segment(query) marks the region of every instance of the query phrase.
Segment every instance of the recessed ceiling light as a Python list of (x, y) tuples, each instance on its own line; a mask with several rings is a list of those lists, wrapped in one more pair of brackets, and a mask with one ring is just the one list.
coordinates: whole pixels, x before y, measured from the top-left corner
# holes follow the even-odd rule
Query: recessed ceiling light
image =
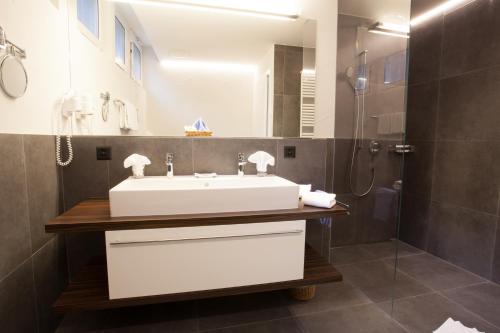
[(137, 5), (144, 5), (160, 7), (176, 8), (203, 11), (215, 13), (232, 14), (255, 17), (269, 19), (291, 21), (299, 19), (299, 15), (295, 14), (288, 14), (269, 12), (235, 8), (216, 6), (207, 4), (187, 3), (189, 2), (176, 1), (144, 0), (109, 0), (113, 2), (126, 3)]

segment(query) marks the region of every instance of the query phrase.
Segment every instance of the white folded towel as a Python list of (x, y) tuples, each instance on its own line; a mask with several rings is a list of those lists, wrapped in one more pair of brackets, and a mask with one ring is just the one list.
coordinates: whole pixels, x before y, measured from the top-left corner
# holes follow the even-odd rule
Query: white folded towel
[(127, 119), (127, 124), (128, 129), (133, 130), (138, 130), (139, 126), (138, 117), (138, 112), (137, 107), (133, 104), (127, 101), (125, 103), (125, 107), (124, 107)]
[(138, 111), (136, 106), (126, 100), (125, 102), (116, 104), (118, 108), (119, 114), (119, 125), (121, 129), (126, 130), (138, 130), (139, 127), (138, 122)]
[(451, 318), (448, 318), (448, 319), (444, 324), (434, 331), (432, 332), (437, 333), (481, 333), (475, 328), (469, 328), (463, 325), (460, 321), (456, 321)]
[(257, 171), (260, 173), (266, 173), (267, 171), (267, 166), (269, 165), (274, 166), (275, 164), (275, 158), (271, 155), (268, 153), (264, 151), (256, 151), (258, 152), (254, 153), (248, 157), (248, 162), (250, 162), (256, 164)]
[(332, 208), (336, 203), (336, 195), (320, 191), (315, 191), (317, 192), (309, 192), (305, 193), (302, 195), (302, 199), (305, 205), (323, 208)]

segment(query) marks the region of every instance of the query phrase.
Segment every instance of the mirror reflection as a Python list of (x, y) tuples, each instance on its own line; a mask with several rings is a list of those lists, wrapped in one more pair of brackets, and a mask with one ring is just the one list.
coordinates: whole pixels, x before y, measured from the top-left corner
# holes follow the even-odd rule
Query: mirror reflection
[(83, 113), (99, 113), (104, 122), (93, 124), (97, 126), (119, 126), (121, 133), (173, 136), (265, 137), (310, 137), (314, 135), (316, 39), (316, 21), (299, 15), (294, 7), (274, 9), (262, 2), (258, 11), (255, 7), (214, 5), (207, 2), (185, 2), (181, 5), (162, 1), (113, 1), (77, 0), (69, 10), (69, 35), (71, 96), (104, 96), (88, 106), (95, 109)]

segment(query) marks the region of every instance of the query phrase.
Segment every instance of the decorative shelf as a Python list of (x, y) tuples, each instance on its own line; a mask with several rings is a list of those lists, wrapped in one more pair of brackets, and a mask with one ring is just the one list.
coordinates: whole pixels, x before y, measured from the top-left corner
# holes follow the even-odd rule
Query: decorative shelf
[(235, 295), (270, 291), (342, 281), (342, 275), (323, 258), (310, 248), (306, 246), (304, 275), (304, 279), (257, 285), (220, 289), (151, 296), (109, 300), (108, 295), (108, 288), (106, 266), (104, 260), (96, 260), (85, 267), (69, 284), (67, 288), (61, 295), (54, 305), (54, 310), (59, 313), (78, 311), (109, 309), (113, 308), (170, 302)]
[(239, 224), (297, 220), (308, 219), (314, 219), (339, 215), (349, 215), (348, 210), (337, 205), (330, 209), (305, 206), (305, 208), (246, 212), (215, 213), (205, 214), (189, 214), (158, 216), (110, 217), (109, 199), (89, 199), (78, 204), (53, 220), (49, 221), (45, 226), (45, 231), (49, 233), (76, 232), (101, 231), (137, 229), (165, 228)]

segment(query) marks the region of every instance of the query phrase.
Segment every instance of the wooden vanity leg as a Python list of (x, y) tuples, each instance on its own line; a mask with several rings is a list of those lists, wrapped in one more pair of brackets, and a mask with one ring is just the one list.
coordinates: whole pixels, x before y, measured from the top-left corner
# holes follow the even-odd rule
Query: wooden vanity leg
[(314, 298), (316, 290), (316, 286), (315, 285), (311, 285), (311, 286), (298, 287), (296, 288), (290, 289), (290, 293), (292, 297), (296, 300), (303, 301), (308, 301)]

